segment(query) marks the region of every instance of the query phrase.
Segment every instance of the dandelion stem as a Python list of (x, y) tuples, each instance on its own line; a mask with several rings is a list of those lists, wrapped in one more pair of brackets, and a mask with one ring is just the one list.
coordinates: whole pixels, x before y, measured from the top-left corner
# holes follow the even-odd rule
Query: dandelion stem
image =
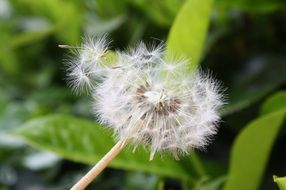
[(120, 141), (114, 145), (110, 150), (92, 169), (75, 184), (71, 189), (72, 190), (83, 190), (100, 174), (108, 165), (122, 150), (126, 145), (129, 142), (124, 141)]

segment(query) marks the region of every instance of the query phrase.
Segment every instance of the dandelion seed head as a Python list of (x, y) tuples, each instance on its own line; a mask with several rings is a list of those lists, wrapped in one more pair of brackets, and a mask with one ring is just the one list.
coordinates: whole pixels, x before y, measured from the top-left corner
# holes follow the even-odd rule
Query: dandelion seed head
[[(78, 90), (91, 89), (94, 100), (94, 112), (100, 121), (113, 129), (115, 137), (118, 141), (126, 141), (130, 139), (135, 148), (140, 144), (151, 148), (150, 159), (153, 159), (156, 152), (171, 152), (176, 159), (179, 154), (188, 154), (195, 148), (200, 149), (204, 149), (217, 131), (217, 124), (220, 119), (218, 111), (224, 103), (220, 85), (209, 75), (197, 70), (190, 73), (188, 70), (189, 61), (182, 58), (164, 58), (164, 45), (154, 46), (148, 46), (141, 42), (136, 47), (131, 49), (126, 52), (116, 51), (116, 58), (111, 67), (102, 67), (100, 63), (103, 56), (108, 51), (107, 46), (108, 44), (105, 38), (87, 39), (78, 51), (78, 58), (69, 64), (68, 71), (68, 75), (72, 87)], [(96, 85), (94, 85), (94, 79), (96, 75), (102, 76), (102, 80)]]
[[(218, 129), (216, 123), (220, 120), (218, 110), (222, 104), (222, 97), (215, 81), (208, 76), (196, 71), (190, 75), (183, 75), (177, 78), (171, 77), (163, 71), (163, 67), (170, 63), (159, 63), (155, 66), (149, 67), (138, 67), (129, 65), (125, 68), (121, 66), (122, 75), (117, 71), (117, 75), (111, 72), (105, 76), (106, 78), (98, 87), (95, 91), (94, 96), (96, 100), (95, 110), (102, 122), (107, 124), (113, 129), (117, 139), (122, 141), (131, 138), (135, 146), (139, 144), (150, 146), (151, 150), (150, 159), (153, 159), (155, 152), (170, 151), (178, 159), (178, 153), (188, 153), (194, 148), (203, 149), (209, 142)], [(175, 69), (178, 65), (169, 66)], [(186, 60), (180, 64), (187, 64)], [(111, 90), (114, 94), (110, 95)]]

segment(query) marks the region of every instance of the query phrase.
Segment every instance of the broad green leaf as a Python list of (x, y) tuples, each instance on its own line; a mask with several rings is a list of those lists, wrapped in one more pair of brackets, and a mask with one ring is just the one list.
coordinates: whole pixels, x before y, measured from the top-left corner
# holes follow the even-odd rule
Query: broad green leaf
[[(258, 189), (264, 172), (271, 149), (277, 135), (286, 115), (286, 107), (281, 108), (274, 112), (264, 115), (253, 121), (245, 127), (236, 139), (232, 149), (231, 160), (230, 165), (229, 174), (224, 190), (253, 190)], [(272, 106), (271, 109), (274, 110)]]
[[(112, 138), (112, 134), (106, 129), (95, 122), (81, 119), (65, 115), (54, 115), (33, 120), (25, 124), (15, 133), (21, 137), (30, 144), (38, 148), (52, 151), (65, 158), (84, 163), (95, 164), (111, 148), (115, 144)], [(145, 151), (139, 148), (135, 153), (132, 153), (131, 146), (119, 154), (119, 155), (110, 165), (111, 167), (129, 170), (137, 170), (146, 172), (150, 172), (161, 175), (166, 176), (183, 179), (186, 179), (190, 177), (187, 171), (174, 160), (166, 156), (162, 158), (156, 158), (152, 161), (149, 161), (149, 154)]]
[(276, 111), (283, 109), (285, 109), (286, 105), (286, 91), (282, 91), (275, 93), (275, 95), (271, 96), (263, 105), (261, 110), (261, 114), (267, 114), (271, 112)]
[(190, 59), (191, 63), (190, 68), (195, 68), (199, 64), (201, 57), (203, 49), (205, 39), (208, 29), (209, 22), (210, 20), (210, 16), (212, 8), (213, 0), (205, 0), (201, 1), (195, 0), (187, 0), (179, 12), (171, 28), (168, 38), (167, 45), (167, 49), (168, 55), (183, 56)]
[(281, 190), (286, 190), (286, 177), (281, 177), (273, 176), (274, 183), (275, 182), (276, 182), (280, 189)]

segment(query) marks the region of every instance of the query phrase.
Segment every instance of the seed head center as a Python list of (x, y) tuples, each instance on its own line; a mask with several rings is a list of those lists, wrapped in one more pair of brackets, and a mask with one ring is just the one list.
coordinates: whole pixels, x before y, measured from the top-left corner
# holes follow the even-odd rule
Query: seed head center
[(172, 96), (168, 95), (164, 89), (156, 90), (152, 89), (149, 84), (147, 84), (139, 87), (136, 92), (135, 100), (142, 105), (151, 105), (150, 110), (150, 112), (154, 112), (160, 115), (169, 115), (169, 114), (177, 112), (180, 107), (181, 102), (179, 98)]
[(158, 105), (159, 103), (163, 103), (165, 100), (166, 102), (167, 96), (164, 92), (152, 91), (146, 91), (144, 94), (144, 96), (148, 99), (146, 100), (154, 105)]

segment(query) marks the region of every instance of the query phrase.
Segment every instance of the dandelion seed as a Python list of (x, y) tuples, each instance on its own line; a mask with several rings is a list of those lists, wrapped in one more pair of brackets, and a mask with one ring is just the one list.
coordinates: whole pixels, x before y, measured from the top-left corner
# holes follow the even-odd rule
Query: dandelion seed
[[(140, 43), (137, 47), (126, 52), (116, 51), (116, 58), (109, 68), (101, 63), (102, 59), (108, 50), (107, 47), (108, 43), (104, 37), (100, 38), (87, 38), (81, 47), (76, 52), (77, 58), (68, 63), (68, 76), (70, 84), (76, 91), (87, 89), (93, 92), (92, 94), (94, 101), (94, 111), (100, 121), (112, 129), (118, 142), (94, 168), (81, 180), (74, 187), (81, 189), (87, 186), (108, 164), (124, 147), (129, 142), (133, 145), (135, 150), (138, 145), (142, 145), (150, 148), (150, 161), (154, 158), (156, 152), (169, 152), (173, 155), (175, 159), (179, 159), (181, 154), (188, 154), (194, 149), (204, 149), (217, 131), (217, 124), (220, 118), (218, 111), (224, 103), (219, 83), (212, 79), (209, 74), (204, 74), (200, 71), (188, 72), (188, 61), (184, 59), (168, 59), (164, 58), (164, 45), (147, 47), (144, 43)], [(97, 85), (94, 85), (98, 76), (103, 78)]]
[(87, 91), (93, 89), (97, 79), (101, 77), (105, 69), (102, 63), (102, 58), (107, 54), (108, 50), (109, 41), (107, 39), (106, 35), (96, 37), (87, 37), (83, 39), (83, 44), (79, 47), (74, 47), (66, 45), (59, 45), (59, 47), (64, 48), (68, 48), (72, 50), (72, 54), (66, 62), (67, 69), (67, 77), (68, 83), (74, 91), (78, 93), (82, 91)]
[(146, 67), (151, 66), (154, 64), (158, 64), (160, 61), (162, 57), (164, 50), (164, 46), (163, 44), (155, 45), (151, 44), (149, 48), (142, 42), (140, 42), (133, 50), (132, 48), (126, 53), (121, 53), (121, 57), (122, 57), (124, 61), (136, 67)]

